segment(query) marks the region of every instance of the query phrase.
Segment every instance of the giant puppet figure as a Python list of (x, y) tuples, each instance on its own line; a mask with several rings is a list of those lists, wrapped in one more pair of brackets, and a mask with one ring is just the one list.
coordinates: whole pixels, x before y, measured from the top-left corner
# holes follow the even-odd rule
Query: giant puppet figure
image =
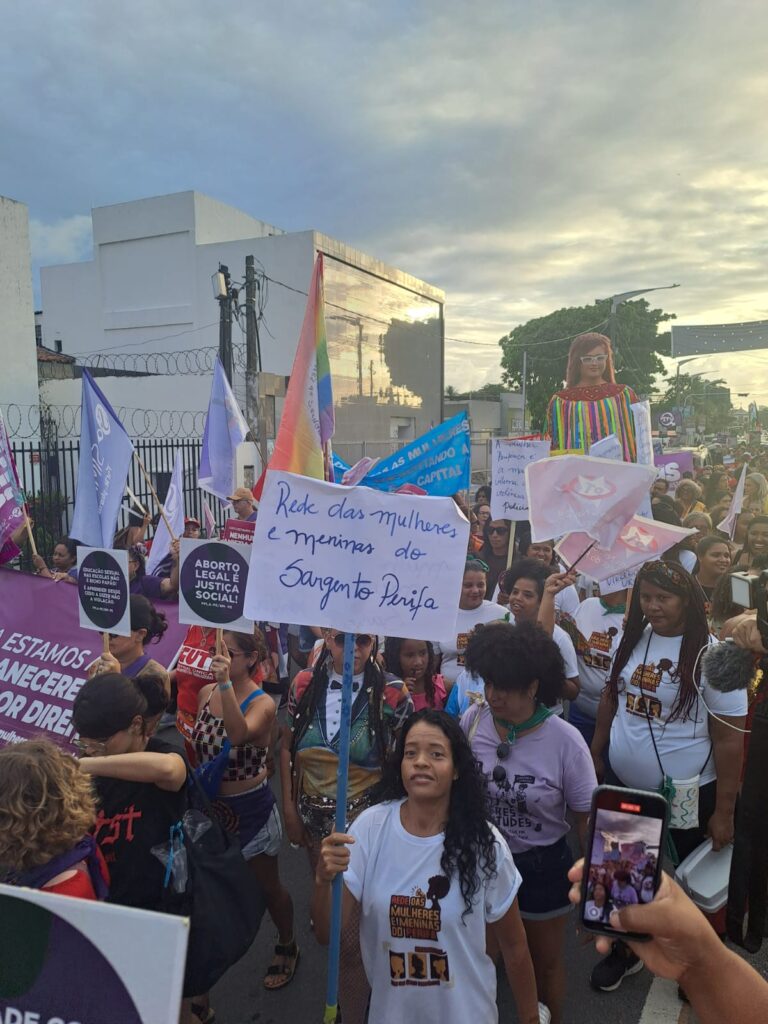
[(551, 454), (579, 453), (587, 454), (593, 443), (611, 434), (615, 434), (622, 445), (624, 460), (634, 462), (637, 457), (634, 424), (631, 404), (639, 400), (632, 389), (615, 381), (610, 338), (598, 333), (585, 333), (574, 338), (569, 351), (565, 388), (552, 396), (547, 410), (547, 429), (552, 441)]

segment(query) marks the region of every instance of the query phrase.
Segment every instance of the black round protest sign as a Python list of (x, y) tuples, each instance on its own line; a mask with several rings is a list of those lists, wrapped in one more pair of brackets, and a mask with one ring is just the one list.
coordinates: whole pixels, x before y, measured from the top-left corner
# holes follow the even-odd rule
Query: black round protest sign
[(198, 546), (184, 559), (180, 576), (180, 590), (189, 609), (197, 616), (211, 624), (221, 626), (231, 623), (243, 617), (248, 567), (248, 561), (228, 545), (217, 542), (210, 542)]
[(78, 587), (81, 606), (88, 618), (95, 626), (103, 631), (108, 631), (119, 624), (126, 614), (128, 598), (128, 589), (124, 573), (115, 558), (108, 551), (98, 550), (88, 554), (83, 560), (78, 571)]

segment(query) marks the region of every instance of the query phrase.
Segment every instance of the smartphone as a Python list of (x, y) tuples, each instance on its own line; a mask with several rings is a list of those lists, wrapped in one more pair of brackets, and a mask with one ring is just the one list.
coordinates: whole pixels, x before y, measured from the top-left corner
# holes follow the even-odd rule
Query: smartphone
[(594, 790), (580, 904), (582, 926), (587, 930), (635, 941), (648, 941), (648, 934), (616, 931), (609, 923), (610, 911), (632, 904), (643, 904), (652, 900), (660, 884), (668, 818), (668, 802), (659, 793), (603, 785)]

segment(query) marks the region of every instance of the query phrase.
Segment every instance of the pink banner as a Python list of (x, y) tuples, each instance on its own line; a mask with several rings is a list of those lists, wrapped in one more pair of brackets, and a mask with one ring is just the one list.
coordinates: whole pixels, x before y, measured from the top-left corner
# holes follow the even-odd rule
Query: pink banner
[[(621, 532), (610, 550), (603, 550), (593, 546), (579, 563), (578, 570), (595, 581), (602, 582), (613, 576), (638, 567), (647, 561), (661, 558), (665, 552), (696, 530), (673, 526), (640, 517), (635, 515)], [(570, 566), (579, 558), (593, 541), (586, 533), (574, 532), (567, 535), (556, 546), (556, 552)]]
[(607, 550), (613, 546), (622, 530), (639, 508), (657, 473), (653, 467), (584, 456), (564, 455), (529, 463), (524, 466), (532, 541), (542, 541), (561, 536), (567, 532), (584, 532), (596, 541), (599, 547)]
[[(66, 749), (73, 750), (74, 731), (71, 722), (72, 702), (85, 681), (88, 667), (101, 653), (102, 638), (99, 632), (79, 628), (77, 588), (26, 573), (0, 568), (0, 607), (2, 611), (0, 630), (0, 746), (42, 735)], [(167, 616), (168, 628), (159, 643), (147, 646), (147, 652), (162, 665), (168, 667), (183, 641), (188, 628), (178, 623), (178, 606), (174, 603), (157, 602), (157, 608)]]

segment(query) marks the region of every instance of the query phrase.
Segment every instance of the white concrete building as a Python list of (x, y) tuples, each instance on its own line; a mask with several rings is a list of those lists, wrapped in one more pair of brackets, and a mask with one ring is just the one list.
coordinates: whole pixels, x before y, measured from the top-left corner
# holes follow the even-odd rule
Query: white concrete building
[[(260, 297), (264, 313), (260, 328), (263, 370), (281, 376), (290, 372), (301, 325), (316, 250), (325, 253), (326, 320), (337, 417), (335, 445), (344, 457), (387, 452), (399, 441), (414, 438), (442, 419), (444, 292), (315, 231), (288, 233), (194, 191), (93, 209), (93, 260), (41, 269), (43, 336), (48, 344), (60, 339), (65, 353), (76, 354), (81, 364), (153, 371), (157, 366), (148, 355), (205, 349), (200, 359), (210, 359), (219, 339), (219, 307), (212, 293), (211, 278), (221, 263), (227, 265), (234, 282), (244, 281), (245, 256), (253, 255), (262, 274)], [(169, 356), (163, 361), (173, 372), (168, 376), (99, 378), (99, 384), (116, 408), (203, 411), (207, 406), (211, 373), (188, 374), (189, 359)], [(56, 381), (44, 382), (44, 399), (53, 406), (79, 404), (80, 381)], [(234, 323), (235, 391), (243, 401), (243, 335)]]
[(28, 207), (22, 203), (0, 196), (0, 407), (6, 415), (10, 406), (16, 407), (8, 418), (15, 422), (17, 415), (29, 422), (30, 410), (38, 405), (38, 388), (29, 232)]

